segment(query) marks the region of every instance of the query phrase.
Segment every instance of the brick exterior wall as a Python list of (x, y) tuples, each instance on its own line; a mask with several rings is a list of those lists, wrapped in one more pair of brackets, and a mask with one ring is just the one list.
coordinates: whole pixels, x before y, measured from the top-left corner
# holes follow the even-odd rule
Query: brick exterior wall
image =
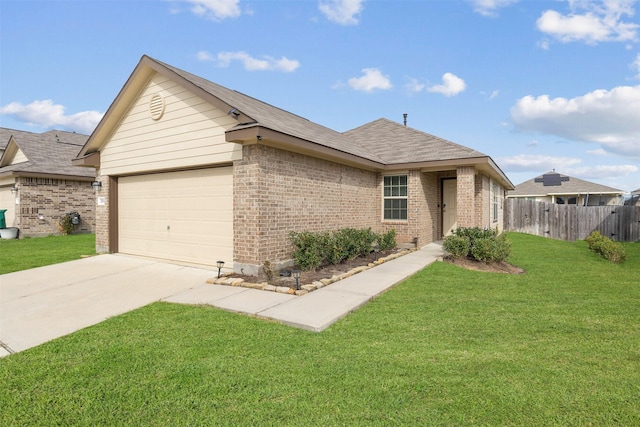
[(379, 174), (315, 158), (260, 145), (245, 145), (243, 149), (243, 159), (235, 162), (233, 166), (234, 196), (234, 262), (258, 265), (265, 261), (276, 262), (291, 258), (292, 247), (289, 238), (290, 231), (325, 231), (348, 227), (359, 228), (370, 227), (376, 231), (380, 229), (380, 194), (378, 190)]
[(476, 174), (475, 177), (474, 201), (475, 205), (475, 225), (482, 227), (492, 227), (492, 215), (491, 184), (490, 179), (488, 176), (481, 174)]
[(383, 175), (378, 174), (377, 207), (378, 219), (381, 223), (381, 230), (385, 232), (395, 228), (398, 243), (412, 243), (416, 237), (418, 246), (423, 246), (438, 239), (438, 225), (440, 221), (439, 196), (439, 182), (437, 173), (423, 173), (418, 170), (410, 170), (396, 175), (408, 175), (408, 221), (396, 221), (382, 220), (383, 180)]
[[(110, 243), (109, 222), (110, 190), (109, 185), (110, 181), (108, 176), (99, 176), (95, 178), (102, 183), (101, 189), (95, 194), (95, 198), (96, 234), (96, 252), (101, 253), (110, 252)], [(98, 203), (98, 200), (104, 201), (104, 204)]]
[[(95, 206), (94, 193), (90, 182), (58, 179), (27, 177), (19, 177), (15, 179), (19, 189), (19, 203), (16, 207), (16, 222), (15, 226), (19, 228), (21, 237), (30, 236), (34, 237), (61, 234), (58, 225), (58, 221), (64, 213), (75, 212), (80, 213), (81, 223), (75, 227), (75, 233), (93, 233), (95, 229)], [(38, 218), (41, 214), (43, 219)]]
[(457, 168), (457, 221), (458, 227), (472, 227), (476, 225), (475, 194), (475, 168), (471, 166), (463, 166)]

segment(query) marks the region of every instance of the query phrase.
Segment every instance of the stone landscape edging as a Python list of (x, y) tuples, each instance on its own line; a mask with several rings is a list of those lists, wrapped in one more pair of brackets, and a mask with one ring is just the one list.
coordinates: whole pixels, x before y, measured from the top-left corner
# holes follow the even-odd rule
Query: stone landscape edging
[(272, 285), (267, 282), (257, 283), (248, 282), (241, 278), (228, 276), (234, 273), (223, 274), (221, 277), (208, 279), (206, 283), (211, 284), (238, 287), (242, 287), (267, 291), (289, 294), (300, 296), (308, 294), (308, 293), (329, 285), (375, 267), (384, 263), (408, 254), (418, 249), (404, 249), (399, 252), (378, 259), (366, 265), (353, 268), (344, 273), (320, 280), (307, 284), (300, 285), (300, 289), (296, 290), (288, 286), (282, 286)]

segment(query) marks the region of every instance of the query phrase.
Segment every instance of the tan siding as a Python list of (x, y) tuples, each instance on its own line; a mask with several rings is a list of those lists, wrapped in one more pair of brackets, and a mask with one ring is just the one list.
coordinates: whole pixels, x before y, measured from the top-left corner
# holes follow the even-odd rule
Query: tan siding
[(20, 149), (18, 149), (12, 160), (10, 164), (12, 165), (20, 163), (26, 162), (29, 160), (28, 159)]
[[(235, 120), (192, 93), (159, 75), (155, 75), (123, 119), (112, 136), (101, 151), (101, 172), (105, 175), (119, 175), (158, 170), (179, 168), (229, 162), (240, 159), (243, 151), (239, 145), (226, 142), (224, 135), (225, 130), (237, 124)], [(152, 96), (159, 92), (165, 99), (165, 114), (158, 120), (153, 120), (149, 111), (149, 102)]]

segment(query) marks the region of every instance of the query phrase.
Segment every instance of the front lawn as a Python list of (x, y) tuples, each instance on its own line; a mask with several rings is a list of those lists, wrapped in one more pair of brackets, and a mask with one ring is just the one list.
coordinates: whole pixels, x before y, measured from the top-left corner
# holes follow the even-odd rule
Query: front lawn
[(95, 234), (78, 234), (65, 236), (53, 236), (38, 238), (12, 239), (0, 239), (0, 274), (8, 273), (77, 259), (84, 255), (90, 255), (95, 254)]
[(527, 270), (526, 274), (512, 275), (468, 271), (447, 263), (435, 263), (319, 334), (209, 307), (156, 303), (43, 345), (0, 360), (0, 425), (288, 425), (292, 426), (371, 425), (640, 425), (640, 243), (625, 245), (629, 258), (623, 265), (613, 264), (588, 251), (585, 242), (567, 243), (512, 232), (513, 252), (511, 262)]

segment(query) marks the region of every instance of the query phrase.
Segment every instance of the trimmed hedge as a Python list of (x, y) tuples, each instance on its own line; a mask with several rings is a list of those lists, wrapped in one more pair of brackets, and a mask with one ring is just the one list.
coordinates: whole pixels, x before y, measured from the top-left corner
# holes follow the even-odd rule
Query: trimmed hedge
[(453, 257), (456, 258), (471, 257), (478, 261), (485, 262), (498, 262), (505, 261), (509, 258), (511, 244), (507, 239), (505, 234), (498, 235), (497, 230), (489, 229), (483, 229), (479, 227), (471, 228), (459, 228), (453, 231), (452, 235), (445, 237), (443, 244), (443, 249)]
[(609, 238), (604, 236), (597, 230), (591, 233), (585, 240), (590, 250), (598, 254), (604, 258), (614, 263), (623, 263), (626, 259), (626, 252), (623, 246), (619, 242), (615, 242)]
[(295, 248), (293, 254), (294, 262), (303, 270), (311, 270), (327, 264), (338, 264), (346, 260), (368, 255), (374, 248), (374, 243), (380, 251), (396, 248), (395, 229), (383, 234), (374, 233), (371, 229), (358, 229), (346, 228), (331, 232), (290, 232), (290, 239)]

